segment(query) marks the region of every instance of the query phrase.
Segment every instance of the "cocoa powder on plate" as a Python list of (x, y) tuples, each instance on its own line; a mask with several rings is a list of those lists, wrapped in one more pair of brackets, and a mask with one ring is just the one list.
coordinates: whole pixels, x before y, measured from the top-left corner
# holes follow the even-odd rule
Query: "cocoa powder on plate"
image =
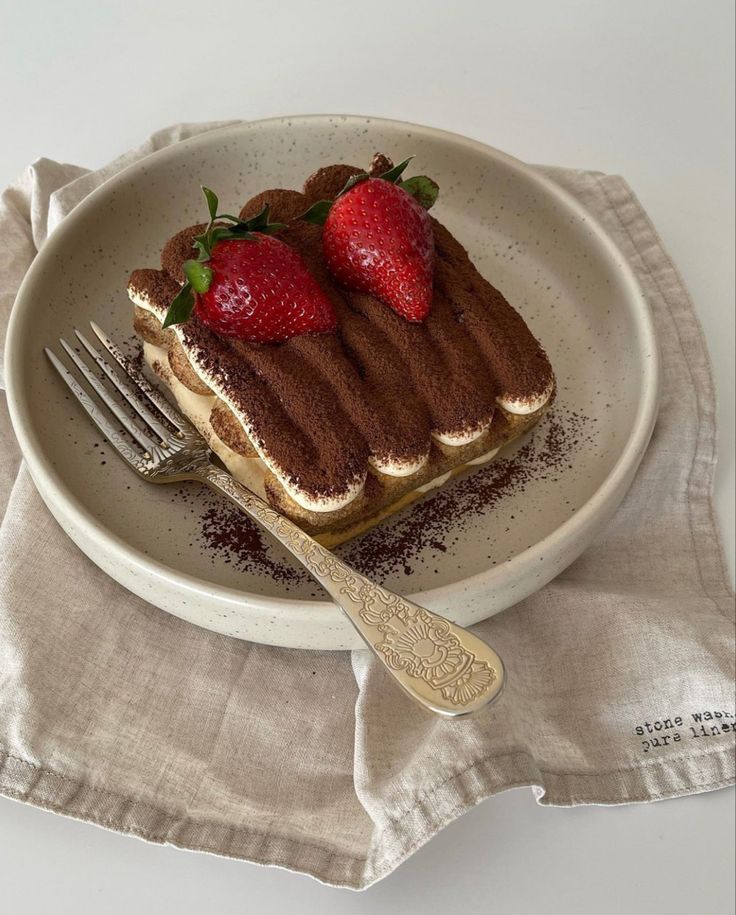
[[(398, 573), (411, 574), (418, 563), (431, 563), (436, 556), (452, 550), (456, 543), (462, 543), (463, 530), (481, 516), (492, 518), (493, 510), (506, 500), (522, 498), (530, 483), (540, 481), (552, 486), (573, 467), (577, 451), (596, 437), (596, 420), (578, 412), (566, 412), (554, 407), (522, 446), (508, 457), (501, 457), (454, 480), (355, 540), (336, 549), (338, 553), (361, 572), (378, 581)], [(230, 563), (245, 571), (266, 576), (289, 587), (310, 580), (305, 572), (277, 555), (267, 538), (250, 519), (226, 502), (208, 494), (199, 522), (199, 544), (216, 561)]]

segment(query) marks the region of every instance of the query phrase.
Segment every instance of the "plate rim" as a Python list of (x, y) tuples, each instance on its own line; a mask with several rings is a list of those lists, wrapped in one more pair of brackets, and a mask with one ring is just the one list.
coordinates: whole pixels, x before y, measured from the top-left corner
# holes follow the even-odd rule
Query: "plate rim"
[(146, 167), (154, 157), (160, 162), (174, 155), (183, 146), (206, 146), (213, 137), (246, 132), (269, 126), (325, 121), (397, 126), (467, 147), (506, 165), (583, 220), (619, 269), (643, 354), (642, 394), (629, 435), (615, 463), (599, 487), (574, 513), (553, 531), (500, 566), (494, 566), (457, 581), (408, 595), (413, 599), (431, 606), (457, 593), (492, 588), (495, 580), (506, 577), (510, 568), (521, 571), (535, 567), (553, 541), (573, 541), (578, 533), (595, 524), (607, 506), (614, 504), (643, 457), (656, 420), (659, 397), (661, 365), (652, 312), (637, 277), (617, 243), (598, 220), (576, 198), (549, 177), (515, 157), (481, 141), (447, 130), (397, 119), (350, 114), (300, 114), (237, 122), (208, 130), (155, 151), (134, 162), (101, 183), (75, 207), (50, 234), (22, 280), (11, 311), (5, 342), (5, 379), (7, 400), (13, 428), (37, 490), (55, 517), (68, 516), (107, 553), (158, 580), (190, 592), (193, 596), (205, 594), (241, 608), (274, 611), (280, 616), (309, 614), (311, 625), (333, 626), (340, 612), (332, 601), (257, 594), (217, 584), (175, 569), (143, 553), (98, 522), (74, 497), (57, 471), (43, 455), (42, 443), (25, 424), (23, 391), (15, 379), (20, 377), (20, 357), (16, 360), (24, 319), (24, 303), (37, 277), (64, 239), (66, 228), (96, 206), (97, 200)]

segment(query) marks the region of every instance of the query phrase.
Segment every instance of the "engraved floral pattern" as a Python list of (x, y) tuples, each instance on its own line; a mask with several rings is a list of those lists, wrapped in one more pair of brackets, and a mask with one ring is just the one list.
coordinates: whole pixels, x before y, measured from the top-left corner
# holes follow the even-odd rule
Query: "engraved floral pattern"
[(242, 506), (293, 552), (341, 604), (352, 603), (364, 625), (362, 631), (374, 630), (373, 647), (389, 668), (412, 679), (421, 681), (440, 694), (445, 701), (460, 707), (467, 705), (490, 690), (498, 680), (498, 673), (487, 661), (479, 658), (463, 645), (448, 621), (373, 583), (345, 564), (259, 498), (242, 487), (225, 472), (212, 468), (213, 474), (207, 474), (211, 481)]
[(392, 665), (400, 664), (406, 669), (410, 669), (416, 677), (431, 674), (433, 679), (456, 675), (464, 660), (464, 653), (457, 639), (444, 633), (429, 620), (421, 619), (421, 611), (409, 625), (401, 631), (387, 626), (388, 633), (379, 649), (390, 656)]
[(461, 673), (457, 678), (441, 686), (442, 695), (454, 704), (465, 705), (484, 693), (492, 686), (496, 679), (495, 672), (486, 661), (473, 660)]

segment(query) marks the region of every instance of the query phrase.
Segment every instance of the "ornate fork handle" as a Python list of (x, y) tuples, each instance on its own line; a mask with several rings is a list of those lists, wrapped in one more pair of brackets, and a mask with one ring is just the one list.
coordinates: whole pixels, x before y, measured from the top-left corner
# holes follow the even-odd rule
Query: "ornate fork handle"
[(454, 717), (474, 712), (498, 697), (503, 686), (504, 672), (500, 657), (483, 641), (468, 631), (394, 593), (377, 585), (346, 564), (218, 467), (209, 464), (196, 469), (197, 477), (226, 496), (255, 520), (287, 549), (313, 576), (347, 615), (351, 622), (391, 675), (408, 694), (426, 708), (441, 715)]

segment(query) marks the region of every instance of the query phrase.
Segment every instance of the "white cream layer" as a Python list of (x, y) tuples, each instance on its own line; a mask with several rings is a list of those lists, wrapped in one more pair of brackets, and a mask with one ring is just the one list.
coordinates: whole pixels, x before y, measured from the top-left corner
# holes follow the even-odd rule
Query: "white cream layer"
[(396, 477), (405, 477), (417, 472), (426, 464), (429, 456), (429, 451), (414, 461), (394, 461), (386, 459), (382, 459), (373, 455), (369, 456), (369, 462), (374, 469), (383, 474)]
[(475, 426), (460, 430), (449, 432), (440, 432), (434, 431), (431, 433), (433, 438), (439, 442), (446, 445), (457, 447), (469, 444), (478, 439), (490, 426), (492, 421), (492, 417)]
[[(416, 491), (424, 494), (432, 489), (439, 488), (453, 476), (454, 471), (451, 470), (418, 487)], [(479, 466), (490, 462), (498, 453), (501, 449), (498, 447), (472, 460), (466, 462), (466, 466)]]
[(166, 349), (144, 342), (143, 348), (144, 358), (148, 366), (157, 374), (156, 364), (161, 365), (161, 372), (179, 407), (208, 441), (212, 449), (225, 464), (232, 475), (259, 496), (266, 498), (264, 482), (266, 467), (259, 457), (246, 457), (236, 452), (219, 439), (209, 422), (210, 412), (217, 399), (215, 395), (200, 395), (193, 392), (178, 380), (169, 367)]
[(513, 414), (520, 415), (527, 415), (535, 412), (543, 407), (551, 396), (555, 385), (551, 381), (545, 391), (540, 394), (528, 397), (520, 398), (514, 398), (507, 395), (498, 397), (497, 402), (502, 408)]

